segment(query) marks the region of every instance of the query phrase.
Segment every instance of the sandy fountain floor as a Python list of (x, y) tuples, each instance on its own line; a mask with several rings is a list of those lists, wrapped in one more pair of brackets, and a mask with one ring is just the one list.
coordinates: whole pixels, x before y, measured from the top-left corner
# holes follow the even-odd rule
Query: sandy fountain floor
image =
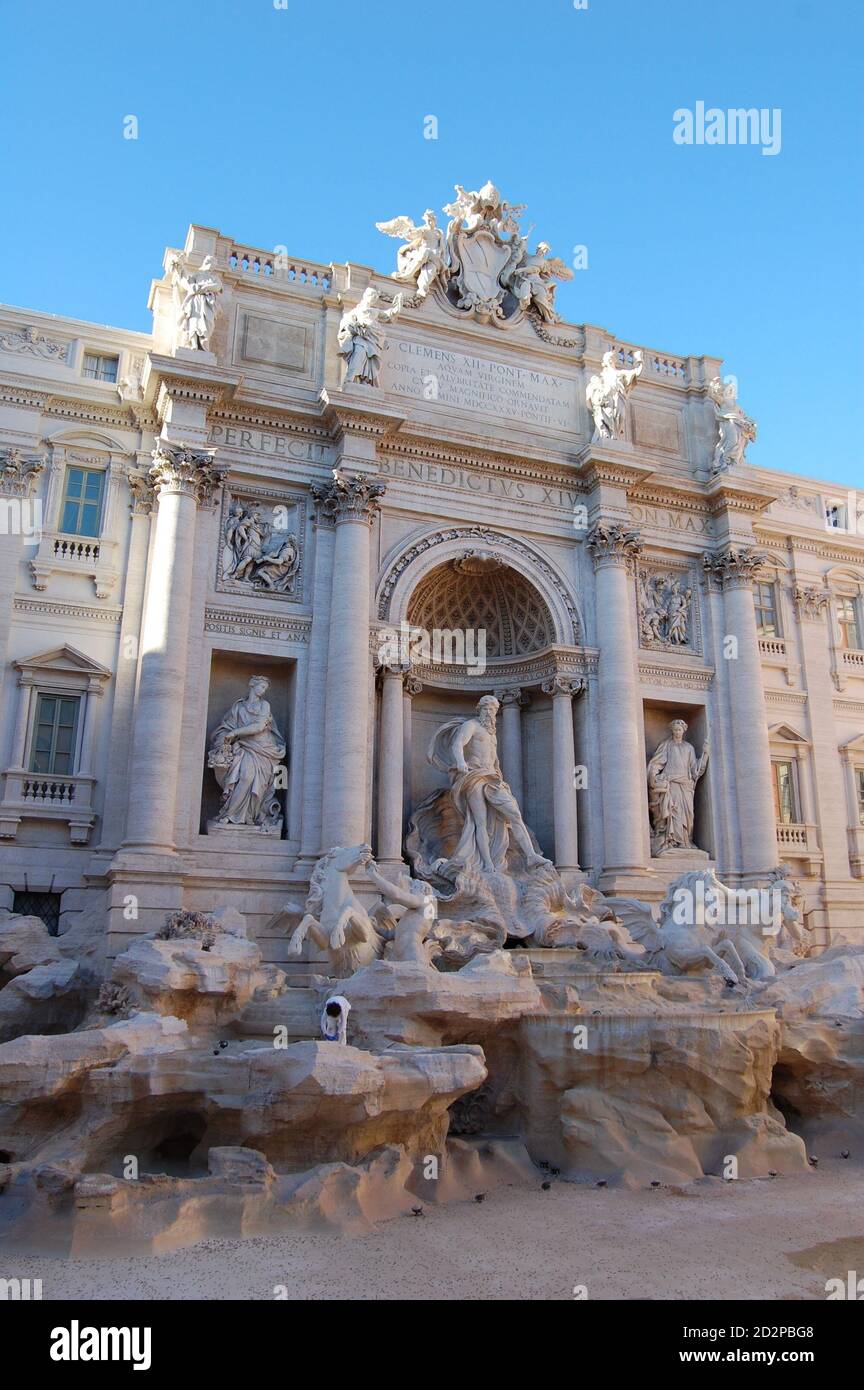
[(303, 1234), (241, 1240), (214, 1240), (158, 1257), (62, 1260), (0, 1255), (1, 1275), (43, 1279), (43, 1299), (273, 1299), (281, 1285), (291, 1300), (350, 1299), (571, 1300), (576, 1286), (585, 1285), (589, 1299), (824, 1300), (826, 1280), (854, 1270), (864, 1278), (864, 1171), (853, 1161), (824, 1159), (810, 1175), (726, 1183), (714, 1178), (689, 1187), (634, 1191), (592, 1188), (555, 1181), (548, 1192), (537, 1187), (500, 1187), (489, 1192), (484, 1201), (426, 1207), (424, 1217), (400, 1217), (365, 1235)]

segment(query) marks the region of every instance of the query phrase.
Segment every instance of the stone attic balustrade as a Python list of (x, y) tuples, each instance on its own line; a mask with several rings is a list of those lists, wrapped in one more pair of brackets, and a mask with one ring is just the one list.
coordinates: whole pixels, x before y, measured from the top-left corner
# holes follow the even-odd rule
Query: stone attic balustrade
[(286, 282), (327, 292), (331, 287), (331, 276), (329, 267), (313, 263), (304, 263), (270, 251), (234, 246), (227, 259), (229, 269), (263, 279), (271, 279), (275, 282)]
[(636, 364), (635, 353), (640, 350), (643, 354), (644, 372), (686, 384), (689, 378), (687, 362), (680, 358), (664, 355), (638, 345), (619, 343), (614, 350), (617, 366), (624, 369), (633, 368)]

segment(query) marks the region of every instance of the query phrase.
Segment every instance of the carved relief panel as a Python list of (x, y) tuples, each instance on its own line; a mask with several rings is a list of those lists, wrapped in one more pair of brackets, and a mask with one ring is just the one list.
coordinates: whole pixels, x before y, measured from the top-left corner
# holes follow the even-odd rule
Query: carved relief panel
[(699, 656), (702, 650), (701, 629), (697, 597), (698, 589), (694, 573), (686, 562), (654, 562), (648, 558), (640, 561), (636, 568), (637, 619), (640, 648)]
[(217, 564), (216, 588), (219, 592), (261, 597), (299, 603), (303, 598), (303, 573), (306, 520), (306, 498), (301, 494), (278, 494), (262, 488), (242, 487), (235, 490), (223, 489)]

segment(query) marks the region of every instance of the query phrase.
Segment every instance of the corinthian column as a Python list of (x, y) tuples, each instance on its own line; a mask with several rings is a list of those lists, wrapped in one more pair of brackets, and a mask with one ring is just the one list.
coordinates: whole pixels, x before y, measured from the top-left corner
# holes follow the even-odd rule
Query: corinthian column
[(642, 549), (638, 533), (618, 523), (600, 523), (594, 526), (585, 539), (595, 570), (596, 623), (599, 636), (598, 711), (603, 811), (604, 871), (601, 886), (616, 887), (615, 878), (628, 873), (645, 871), (647, 808), (643, 808), (642, 708), (638, 693), (633, 593), (630, 579), (633, 565)]
[(720, 552), (702, 556), (708, 582), (722, 586), (725, 622), (724, 655), (728, 652), (727, 689), (733, 738), (735, 783), (739, 836), (739, 872), (754, 878), (767, 875), (778, 860), (769, 740), (762, 680), (762, 670), (752, 589), (754, 578), (765, 557), (749, 547), (728, 546)]
[(575, 783), (575, 749), (572, 702), (573, 694), (584, 689), (584, 682), (558, 676), (542, 685), (544, 693), (551, 694), (553, 703), (553, 799), (556, 867), (562, 874), (579, 870), (577, 807)]
[(327, 669), (322, 836), (322, 850), (361, 843), (367, 839), (366, 800), (370, 729), (369, 698), (370, 524), (386, 485), (363, 476), (349, 477), (340, 472), (331, 483), (313, 486), (312, 494), (325, 516), (331, 516), (336, 528)]
[(521, 707), (525, 698), (521, 689), (517, 688), (494, 690), (495, 696), (502, 708), (500, 750), (500, 759), (504, 778), (513, 792), (519, 806), (524, 812), (523, 791), (521, 717)]
[(403, 715), (403, 685), (405, 673), (400, 666), (382, 665), (378, 777), (377, 858), (381, 865), (402, 862), (403, 764), (404, 748)]
[(135, 710), (129, 778), (129, 798), (125, 847), (162, 851), (172, 851), (181, 737), (181, 722), (189, 637), (189, 614), (198, 505), (209, 503), (227, 467), (214, 461), (214, 451), (194, 449), (160, 440), (154, 451), (150, 476), (159, 498), (141, 639), (139, 684)]

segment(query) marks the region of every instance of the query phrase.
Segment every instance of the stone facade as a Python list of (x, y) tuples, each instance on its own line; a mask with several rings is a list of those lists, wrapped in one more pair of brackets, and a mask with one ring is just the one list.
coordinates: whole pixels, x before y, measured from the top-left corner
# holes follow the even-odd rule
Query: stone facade
[[(286, 900), (303, 901), (313, 865), (329, 848), (370, 843), (384, 872), (399, 874), (411, 810), (448, 779), (426, 759), (435, 729), (495, 694), (502, 769), (539, 844), (565, 880), (657, 902), (681, 870), (709, 861), (728, 885), (764, 884), (780, 864), (798, 881), (817, 941), (860, 935), (864, 919), (864, 526), (845, 490), (750, 465), (736, 421), (752, 422), (717, 390), (721, 361), (638, 348), (596, 327), (558, 321), (546, 250), (495, 271), (509, 216), (482, 203), (452, 214), (459, 276), (445, 274), (443, 237), (400, 263), (399, 280), (362, 266), (301, 263), (245, 247), (209, 228), (194, 225), (151, 289), (152, 334), (126, 332), (28, 311), (0, 309), (0, 906), (58, 915), (61, 933), (85, 914), (107, 921), (111, 954), (176, 910), (230, 905), (245, 913), (268, 961), (287, 961)], [(702, 768), (693, 790), (692, 842), (653, 856), (647, 767), (678, 718)], [(264, 692), (265, 754), (233, 761), (223, 718), (250, 690)], [(244, 778), (263, 822), (225, 823), (224, 805), (244, 805)], [(493, 265), (493, 292), (477, 267), (478, 245)]]

